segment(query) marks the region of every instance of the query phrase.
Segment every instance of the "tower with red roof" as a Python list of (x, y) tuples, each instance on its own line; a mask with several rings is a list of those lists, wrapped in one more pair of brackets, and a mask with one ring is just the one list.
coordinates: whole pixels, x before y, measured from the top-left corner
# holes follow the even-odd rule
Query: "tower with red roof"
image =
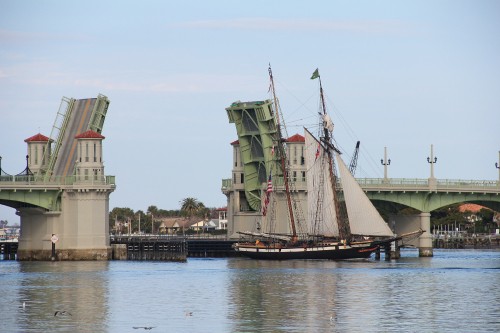
[(77, 157), (75, 165), (75, 176), (77, 182), (89, 182), (91, 183), (103, 180), (104, 174), (104, 168), (102, 152), (102, 140), (106, 138), (99, 133), (89, 130), (76, 136)]
[(28, 168), (35, 174), (45, 170), (48, 164), (49, 159), (51, 154), (51, 145), (53, 140), (40, 133), (39, 133), (24, 140), (27, 144)]

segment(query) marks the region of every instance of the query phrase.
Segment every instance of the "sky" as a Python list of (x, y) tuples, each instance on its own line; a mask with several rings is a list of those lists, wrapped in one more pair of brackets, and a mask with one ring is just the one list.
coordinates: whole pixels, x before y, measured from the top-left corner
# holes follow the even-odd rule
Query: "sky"
[[(309, 80), (313, 71), (319, 69), (329, 112), (335, 124), (335, 137), (349, 162), (357, 140), (362, 141), (356, 177), (383, 178), (384, 170), (380, 162), (386, 146), (389, 160), (388, 176), (394, 178), (428, 178), (430, 174), (430, 146), (434, 146), (434, 176), (439, 179), (497, 180), (500, 144), (500, 2), (492, 0), (346, 1), (233, 1), (102, 1), (0, 0), (0, 152), (2, 170), (15, 175), (25, 169), (26, 139), (39, 132), (49, 137), (62, 97), (85, 99), (105, 95), (111, 101), (102, 133), (105, 137), (103, 151), (106, 174), (116, 176), (117, 187), (110, 197), (110, 208), (125, 207), (145, 211), (150, 204), (162, 209), (179, 209), (181, 200), (192, 196), (209, 207), (224, 207), (228, 203), (221, 191), (222, 179), (231, 178), (233, 141), (237, 139), (235, 125), (229, 123), (225, 109), (235, 101), (252, 101), (270, 98), (268, 68), (271, 63), (278, 97), (289, 136), (303, 132), (303, 126), (315, 127), (319, 103), (318, 80)], [(0, 219), (8, 220), (11, 225), (19, 221), (14, 209), (0, 205)]]

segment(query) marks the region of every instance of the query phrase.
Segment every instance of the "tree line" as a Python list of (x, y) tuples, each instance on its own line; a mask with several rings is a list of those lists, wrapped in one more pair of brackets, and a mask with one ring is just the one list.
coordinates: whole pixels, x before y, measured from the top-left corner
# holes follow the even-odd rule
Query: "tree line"
[(184, 217), (190, 219), (194, 217), (198, 217), (202, 219), (218, 218), (218, 214), (215, 208), (209, 208), (195, 198), (189, 197), (179, 201), (180, 207), (179, 209), (171, 210), (160, 209), (154, 205), (150, 205), (146, 211), (140, 210), (135, 211), (127, 207), (114, 207), (109, 213), (109, 223), (111, 231), (116, 231), (115, 221), (120, 222), (120, 232), (128, 232), (129, 225), (130, 223), (130, 231), (134, 233), (139, 231), (139, 222), (140, 224), (140, 231), (144, 233), (152, 233), (152, 227), (156, 233), (159, 222), (157, 221), (165, 218)]

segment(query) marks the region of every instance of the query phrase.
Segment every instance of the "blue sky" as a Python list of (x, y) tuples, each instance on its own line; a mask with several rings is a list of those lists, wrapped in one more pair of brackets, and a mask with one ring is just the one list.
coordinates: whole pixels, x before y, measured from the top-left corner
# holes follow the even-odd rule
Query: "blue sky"
[[(271, 62), (277, 90), (289, 135), (302, 132), (302, 126), (314, 125), (318, 106), (317, 81), (308, 80), (315, 68), (319, 68), (330, 112), (336, 125), (335, 136), (349, 161), (357, 139), (362, 142), (357, 177), (383, 177), (381, 161), (386, 146), (390, 160), (389, 178), (428, 178), (431, 170), (427, 161), (432, 143), (438, 160), (434, 175), (440, 179), (499, 179), (496, 167), (500, 146), (500, 1), (116, 1), (0, 1), (0, 153), (3, 169), (12, 175), (24, 170), (26, 150), (25, 139), (39, 132), (49, 136), (62, 97), (91, 98), (103, 93), (111, 102), (103, 131), (106, 174), (117, 176), (117, 189), (110, 197), (110, 206), (146, 210), (150, 204), (165, 209), (178, 209), (183, 198), (194, 197), (210, 207), (226, 206), (226, 198), (220, 191), (221, 179), (231, 177), (232, 151), (230, 143), (237, 138), (234, 125), (228, 123), (225, 108), (237, 100), (259, 100), (269, 98), (267, 67)], [(19, 220), (11, 208), (0, 206), (0, 218), (14, 223)]]

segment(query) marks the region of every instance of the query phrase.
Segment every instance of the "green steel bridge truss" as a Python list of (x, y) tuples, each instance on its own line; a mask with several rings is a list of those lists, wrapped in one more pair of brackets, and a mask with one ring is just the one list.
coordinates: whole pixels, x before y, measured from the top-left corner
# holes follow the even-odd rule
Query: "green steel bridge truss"
[(266, 182), (271, 172), (274, 177), (282, 178), (278, 145), (282, 144), (279, 140), (278, 126), (274, 114), (271, 100), (264, 101), (244, 102), (234, 102), (226, 110), (230, 123), (234, 123), (236, 127), (239, 142), (241, 158), (243, 165), (244, 183), (245, 195), (250, 208), (254, 210), (260, 210), (261, 204), (262, 184)]

